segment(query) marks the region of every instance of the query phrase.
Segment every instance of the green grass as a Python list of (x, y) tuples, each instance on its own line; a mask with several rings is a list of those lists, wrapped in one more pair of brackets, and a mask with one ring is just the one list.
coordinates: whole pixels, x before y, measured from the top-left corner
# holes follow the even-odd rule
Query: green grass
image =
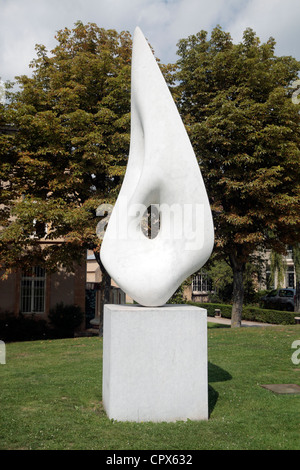
[(208, 330), (208, 343), (209, 401), (210, 417), (208, 421), (167, 423), (125, 423), (109, 420), (102, 407), (101, 394), (102, 340), (98, 338), (83, 338), (6, 344), (6, 364), (0, 366), (0, 449), (58, 450), (63, 449), (78, 450), (91, 449), (120, 450), (159, 450), (266, 449), (291, 450), (299, 448), (300, 395), (278, 395), (264, 389), (259, 384), (284, 383), (300, 383), (299, 375), (300, 367), (291, 361), (293, 341), (300, 339), (300, 326), (281, 326), (261, 328), (217, 328), (213, 325)]

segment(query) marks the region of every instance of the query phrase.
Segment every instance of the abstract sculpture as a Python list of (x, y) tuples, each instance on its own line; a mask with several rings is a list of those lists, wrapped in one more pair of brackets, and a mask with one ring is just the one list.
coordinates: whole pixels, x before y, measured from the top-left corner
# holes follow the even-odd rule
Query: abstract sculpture
[[(170, 92), (148, 44), (139, 28), (135, 29), (133, 41), (131, 99), (131, 139), (128, 163), (122, 187), (110, 218), (101, 247), (101, 260), (107, 271), (122, 290), (143, 306), (159, 306), (164, 305), (184, 280), (202, 266), (210, 256), (214, 241), (213, 221), (206, 191), (197, 161), (187, 134)], [(152, 205), (158, 207), (160, 220), (159, 232), (155, 238), (147, 238), (140, 227), (145, 210)]]
[[(134, 32), (132, 67), (131, 130), (131, 144), (127, 169), (119, 196), (111, 214), (101, 247), (102, 263), (118, 286), (141, 305), (104, 305), (103, 355), (103, 404), (109, 418), (124, 421), (147, 421), (206, 420), (208, 416), (207, 337), (207, 313), (205, 309), (187, 305), (164, 305), (183, 281), (205, 263), (212, 251), (214, 239), (213, 221), (205, 188), (194, 152), (172, 97), (153, 55), (141, 31), (138, 27)], [(157, 208), (156, 223), (149, 239), (143, 228), (148, 207)], [(98, 214), (103, 216), (108, 207), (100, 207)], [(102, 219), (97, 234), (101, 233)]]

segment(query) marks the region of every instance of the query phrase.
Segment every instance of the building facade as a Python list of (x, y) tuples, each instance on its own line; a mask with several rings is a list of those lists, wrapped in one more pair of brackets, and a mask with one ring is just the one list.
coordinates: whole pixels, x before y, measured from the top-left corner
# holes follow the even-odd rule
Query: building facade
[[(292, 249), (292, 247), (289, 247), (286, 255), (281, 257), (283, 275), (281, 280), (277, 269), (272, 272), (271, 253), (268, 249), (262, 257), (261, 273), (253, 275), (253, 283), (256, 291), (265, 290), (270, 290), (280, 288), (296, 288), (296, 275)], [(184, 296), (187, 300), (191, 300), (195, 302), (208, 302), (211, 295), (215, 293), (214, 285), (204, 267), (197, 274), (193, 275), (191, 285), (184, 290)]]
[(5, 279), (0, 281), (0, 317), (10, 313), (16, 316), (21, 314), (30, 316), (33, 315), (38, 319), (48, 320), (49, 311), (59, 304), (79, 306), (84, 313), (85, 311), (86, 271), (86, 264), (82, 262), (82, 265), (75, 266), (72, 274), (60, 267), (55, 273), (47, 273), (45, 269), (40, 266), (35, 266), (25, 271), (17, 269)]

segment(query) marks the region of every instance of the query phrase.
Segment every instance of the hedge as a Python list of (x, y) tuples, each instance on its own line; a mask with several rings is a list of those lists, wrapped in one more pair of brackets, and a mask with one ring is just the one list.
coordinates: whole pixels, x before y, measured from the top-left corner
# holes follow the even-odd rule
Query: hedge
[(82, 323), (84, 319), (84, 314), (80, 307), (75, 305), (65, 305), (61, 302), (62, 303), (57, 304), (54, 308), (50, 310), (48, 318), (49, 318), (50, 322), (62, 335), (62, 337), (69, 336), (74, 334), (74, 330), (79, 327)]
[(6, 342), (25, 341), (31, 341), (43, 339), (48, 339), (53, 338), (53, 334), (45, 320), (39, 319), (35, 319), (32, 315), (26, 316), (21, 314), (17, 317), (12, 313), (5, 313), (0, 319), (0, 339)]
[(50, 325), (46, 320), (39, 318), (39, 315), (21, 314), (21, 313), (17, 316), (10, 312), (2, 313), (0, 319), (0, 340), (7, 342), (27, 341), (31, 341), (43, 339), (53, 339), (70, 337), (74, 337), (74, 330), (81, 325), (84, 318), (84, 314), (78, 306), (58, 304), (54, 309), (52, 309), (49, 315)]
[[(284, 325), (291, 324), (295, 324), (295, 320), (296, 312), (281, 311), (268, 309), (259, 308), (261, 307), (244, 306), (242, 314), (242, 320), (254, 321), (271, 324), (280, 324)], [(215, 309), (219, 309), (222, 317), (227, 318), (231, 318), (232, 305), (212, 303), (200, 303), (189, 301), (188, 300), (188, 304), (196, 306), (207, 309), (207, 316), (215, 316)]]

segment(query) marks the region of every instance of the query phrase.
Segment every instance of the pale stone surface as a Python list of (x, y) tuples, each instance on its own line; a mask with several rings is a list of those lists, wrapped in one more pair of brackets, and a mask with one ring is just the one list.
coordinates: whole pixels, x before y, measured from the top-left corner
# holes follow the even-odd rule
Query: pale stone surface
[(179, 420), (208, 420), (207, 339), (207, 313), (205, 309), (184, 305), (168, 305), (158, 308), (143, 307), (136, 305), (106, 305), (104, 309), (103, 383), (103, 404), (109, 418), (121, 421), (136, 421), (171, 422)]
[(300, 394), (300, 386), (296, 384), (265, 384), (260, 386), (266, 389), (278, 394)]
[(6, 346), (4, 342), (2, 341), (0, 341), (0, 364), (6, 364)]
[[(120, 193), (111, 215), (103, 240), (100, 254), (103, 265), (119, 287), (140, 304), (146, 306), (160, 306), (165, 304), (183, 281), (205, 264), (212, 252), (214, 241), (214, 229), (209, 202), (199, 166), (186, 131), (169, 90), (152, 53), (141, 31), (137, 28), (134, 35), (132, 64), (131, 131), (131, 140), (129, 158), (126, 173)], [(152, 239), (146, 238), (141, 229), (141, 222), (144, 210), (152, 204), (160, 207), (160, 229), (158, 235)]]

